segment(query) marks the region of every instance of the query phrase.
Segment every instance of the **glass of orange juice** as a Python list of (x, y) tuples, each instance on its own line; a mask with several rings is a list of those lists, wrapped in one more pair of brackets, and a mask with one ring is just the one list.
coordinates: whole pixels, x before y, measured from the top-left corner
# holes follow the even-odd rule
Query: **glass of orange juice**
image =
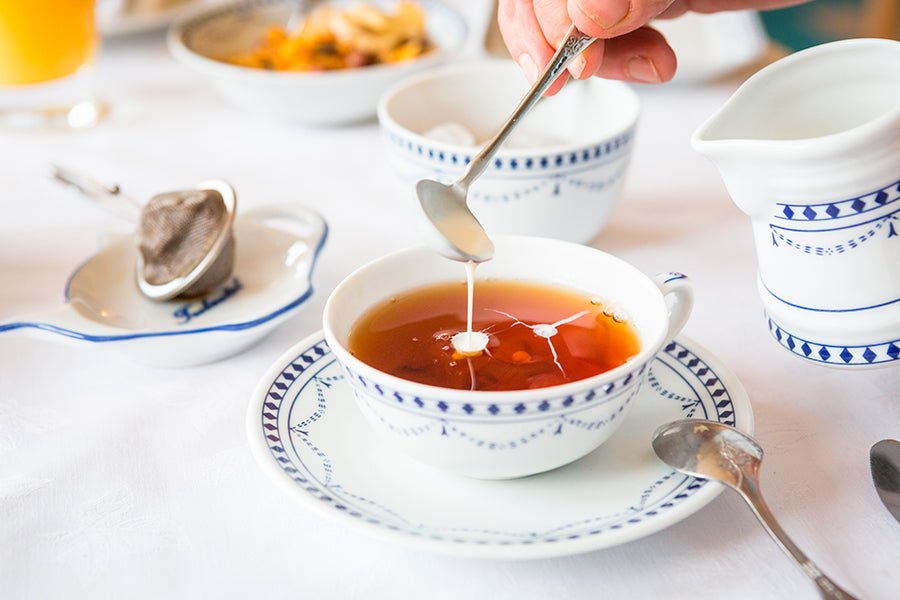
[(92, 79), (91, 66), (99, 48), (99, 37), (96, 26), (93, 0), (0, 0), (0, 125), (19, 127), (61, 126), (71, 128), (89, 127), (97, 123), (106, 109), (103, 103), (96, 99)]

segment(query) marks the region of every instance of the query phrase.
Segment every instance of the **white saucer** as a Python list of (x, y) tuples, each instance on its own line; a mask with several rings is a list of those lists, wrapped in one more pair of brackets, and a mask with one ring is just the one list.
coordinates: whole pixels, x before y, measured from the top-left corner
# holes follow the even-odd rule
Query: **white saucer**
[(359, 414), (352, 393), (320, 332), (298, 343), (269, 370), (257, 386), (248, 413), (248, 432), (251, 448), (264, 470), (304, 505), (361, 532), (419, 549), (461, 556), (493, 558), (533, 558), (565, 555), (605, 548), (652, 534), (696, 512), (721, 492), (722, 485), (677, 474), (655, 458), (649, 441), (657, 426), (679, 418), (702, 418), (722, 421), (752, 434), (752, 412), (747, 395), (739, 381), (706, 351), (685, 338), (670, 344), (653, 363), (650, 374), (631, 412), (617, 433), (594, 453), (555, 471), (520, 479), (500, 481), (474, 480), (435, 470), (384, 447)]
[(119, 351), (137, 362), (158, 366), (191, 366), (226, 358), (249, 347), (302, 307), (313, 292), (309, 277), (327, 233), (327, 225), (317, 213), (297, 205), (283, 205), (257, 209), (238, 216), (234, 222), (235, 264), (231, 278), (202, 299), (158, 302), (149, 299), (140, 292), (136, 280), (137, 245), (132, 235), (110, 238), (98, 252), (73, 273), (66, 288), (66, 304), (46, 313), (19, 317), (0, 323), (0, 331), (42, 335), (49, 334), (57, 341), (87, 342)]

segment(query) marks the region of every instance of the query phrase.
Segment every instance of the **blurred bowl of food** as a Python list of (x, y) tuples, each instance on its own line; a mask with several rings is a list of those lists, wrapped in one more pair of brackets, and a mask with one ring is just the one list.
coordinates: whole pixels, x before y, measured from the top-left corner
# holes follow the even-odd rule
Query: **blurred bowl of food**
[(174, 22), (168, 32), (167, 45), (177, 60), (207, 78), (230, 103), (251, 113), (281, 121), (304, 125), (327, 126), (357, 122), (374, 117), (379, 96), (392, 85), (415, 72), (443, 63), (460, 48), (468, 33), (466, 21), (453, 9), (435, 0), (332, 0), (316, 3), (303, 15), (295, 15), (298, 0), (241, 0), (189, 10)]
[[(626, 83), (595, 78), (584, 81), (570, 81), (559, 94), (542, 99), (521, 122), (493, 159), (492, 163), (469, 190), (469, 206), (489, 235), (510, 234), (548, 237), (581, 243), (590, 242), (606, 222), (621, 193), (633, 148), (640, 107), (638, 96)], [(414, 200), (414, 182), (428, 177), (447, 184), (457, 180), (483, 145), (496, 134), (530, 87), (517, 65), (510, 60), (479, 60), (449, 65), (407, 78), (387, 91), (378, 104), (378, 118), (389, 161)]]

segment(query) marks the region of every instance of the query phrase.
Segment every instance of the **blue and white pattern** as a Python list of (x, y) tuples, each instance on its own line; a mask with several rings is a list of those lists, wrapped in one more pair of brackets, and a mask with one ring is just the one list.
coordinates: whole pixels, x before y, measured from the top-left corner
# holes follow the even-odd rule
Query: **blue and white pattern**
[[(341, 368), (320, 336), (302, 342), (259, 388), (261, 396), (249, 414), (252, 438), (256, 430), (256, 453), (270, 468), (274, 460), (280, 478), (288, 477), (298, 498), (312, 507), (372, 535), (433, 550), (461, 555), (502, 557), (558, 555), (604, 547), (655, 532), (699, 509), (720, 492), (719, 487), (672, 471), (657, 461), (648, 447), (653, 428), (676, 418), (708, 418), (744, 429), (752, 429), (752, 415), (743, 388), (719, 365), (686, 342), (671, 342), (653, 362), (633, 410), (617, 434), (600, 450), (572, 465), (541, 475), (506, 481), (477, 481), (450, 475), (418, 465), (384, 447), (361, 418)], [(507, 494), (517, 497), (516, 510), (526, 510), (531, 500), (535, 505), (522, 522), (510, 523), (507, 518)], [(597, 493), (595, 502), (577, 501), (578, 510), (565, 504), (574, 495)], [(558, 494), (559, 506), (549, 513), (538, 496)], [(479, 504), (478, 516), (457, 514), (460, 502)], [(409, 494), (414, 491), (423, 504), (421, 510), (409, 507)], [(627, 468), (611, 457), (633, 455)], [(638, 469), (642, 480), (635, 483), (634, 473), (621, 473), (626, 468)], [(586, 462), (590, 467), (580, 472), (578, 465)], [(560, 489), (545, 487), (548, 481)]]
[(441, 400), (405, 395), (397, 391), (386, 389), (356, 373), (350, 373), (369, 394), (378, 398), (383, 402), (395, 406), (408, 406), (417, 414), (451, 418), (462, 421), (468, 420), (479, 421), (486, 419), (499, 421), (504, 419), (523, 420), (532, 416), (541, 419), (561, 413), (571, 414), (584, 407), (592, 406), (605, 401), (632, 387), (639, 382), (644, 371), (643, 366), (605, 385), (599, 389), (592, 389), (576, 395), (566, 395), (541, 399), (530, 402), (504, 403), (493, 403), (480, 407), (467, 402), (451, 403)]
[(810, 361), (831, 366), (868, 366), (893, 364), (900, 364), (896, 362), (900, 356), (900, 339), (862, 345), (832, 345), (808, 340), (791, 333), (775, 322), (772, 317), (767, 315), (767, 321), (770, 332), (780, 344), (794, 354)]
[[(634, 130), (630, 129), (621, 135), (609, 141), (575, 151), (548, 154), (529, 158), (511, 157), (495, 157), (486, 172), (493, 174), (531, 173), (544, 175), (548, 172), (573, 169), (581, 169), (596, 162), (614, 160), (625, 154), (633, 140)], [(471, 162), (473, 155), (466, 152), (461, 152), (429, 146), (425, 143), (416, 143), (392, 132), (386, 131), (383, 136), (386, 143), (394, 148), (409, 161), (435, 168), (443, 167), (452, 172), (457, 173)]]
[[(596, 173), (592, 177), (584, 173), (555, 174), (547, 178), (536, 178), (522, 181), (518, 187), (514, 187), (515, 180), (507, 180), (503, 186), (491, 186), (492, 192), (483, 191), (489, 187), (475, 184), (468, 197), (470, 201), (505, 204), (533, 198), (553, 199), (563, 195), (568, 191), (576, 191), (584, 193), (595, 193), (622, 183), (628, 167), (628, 161), (622, 161), (609, 167), (609, 172)], [(438, 177), (444, 183), (451, 183), (455, 178), (451, 176)]]
[[(421, 395), (406, 394), (366, 378), (344, 363), (348, 380), (363, 413), (396, 443), (409, 444), (405, 450), (426, 463), (443, 466), (462, 474), (483, 477), (505, 477), (526, 475), (567, 463), (602, 443), (617, 429), (645, 378), (648, 362), (636, 360), (621, 367), (622, 371), (615, 379), (607, 379), (593, 385), (576, 386), (576, 391), (560, 395), (555, 388), (541, 388), (525, 402), (517, 394), (497, 393), (454, 401), (442, 393), (429, 393), (433, 388), (422, 387)], [(435, 450), (428, 453), (422, 446)]]
[(827, 366), (858, 368), (896, 364), (900, 353), (900, 339), (896, 339), (900, 313), (900, 282), (895, 275), (900, 258), (900, 180), (891, 184), (862, 195), (839, 201), (816, 204), (777, 204), (764, 229), (757, 228), (757, 250), (760, 258), (759, 285), (770, 332), (785, 349), (806, 360)]
[(827, 256), (844, 253), (855, 249), (873, 240), (898, 237), (898, 221), (900, 217), (900, 180), (871, 193), (841, 201), (808, 205), (776, 204), (774, 214), (769, 226), (772, 233), (772, 246), (790, 248), (808, 254)]
[[(495, 157), (480, 180), (473, 185), (469, 195), (469, 200), (489, 204), (504, 204), (528, 199), (550, 201), (564, 194), (567, 190), (591, 194), (622, 184), (628, 167), (635, 132), (633, 128), (606, 142), (570, 151), (541, 154), (526, 157), (514, 156)], [(386, 130), (383, 135), (384, 140), (406, 164), (397, 167), (405, 180), (413, 182), (425, 177), (434, 178), (443, 183), (450, 183), (458, 179), (472, 159), (472, 154), (417, 142)]]
[(817, 204), (776, 204), (775, 215), (776, 219), (797, 223), (819, 221), (833, 221), (866, 214), (883, 214), (882, 208), (890, 207), (892, 212), (896, 212), (900, 198), (900, 180), (869, 194), (840, 201)]

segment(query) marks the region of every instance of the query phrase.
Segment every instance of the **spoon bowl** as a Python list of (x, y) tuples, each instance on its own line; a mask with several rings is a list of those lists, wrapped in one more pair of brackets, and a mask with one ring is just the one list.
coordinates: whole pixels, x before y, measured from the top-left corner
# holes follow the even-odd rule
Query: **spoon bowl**
[(431, 224), (435, 235), (431, 237), (431, 246), (444, 256), (456, 260), (461, 259), (482, 262), (493, 257), (494, 246), (480, 222), (472, 214), (467, 205), (466, 190), (457, 184), (444, 184), (431, 180), (422, 180), (417, 183), (416, 189), (420, 204), (428, 217), (427, 222)]
[(696, 477), (719, 481), (738, 491), (754, 512), (767, 531), (785, 552), (793, 558), (804, 574), (816, 584), (822, 597), (829, 600), (854, 600), (855, 597), (846, 592), (824, 574), (793, 542), (777, 522), (763, 499), (759, 486), (759, 473), (763, 456), (762, 447), (746, 434), (734, 428), (715, 421), (684, 419), (661, 426), (654, 434), (652, 444), (654, 451), (661, 460), (678, 471)]
[(683, 473), (700, 478), (717, 480), (736, 488), (742, 484), (744, 469), (749, 471), (757, 477), (763, 456), (763, 450), (755, 441), (739, 430), (716, 423), (712, 425), (704, 421), (694, 420), (686, 420), (672, 423), (657, 430), (653, 440), (653, 448), (657, 455), (670, 466)]

